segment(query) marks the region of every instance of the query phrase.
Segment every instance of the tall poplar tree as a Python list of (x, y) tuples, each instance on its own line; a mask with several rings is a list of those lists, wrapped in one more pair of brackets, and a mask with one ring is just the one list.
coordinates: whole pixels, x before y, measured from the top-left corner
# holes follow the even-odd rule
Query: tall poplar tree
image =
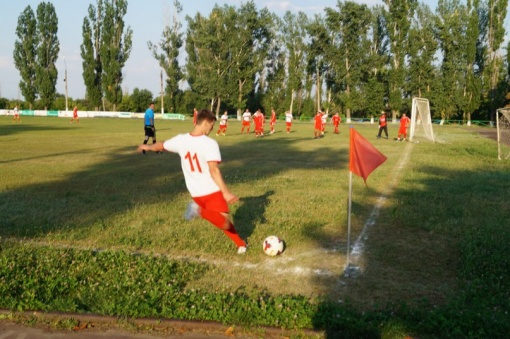
[(58, 19), (53, 4), (42, 2), (38, 5), (37, 12), (37, 31), (38, 41), (36, 71), (36, 83), (42, 106), (46, 109), (50, 108), (56, 97), (56, 84), (58, 76), (58, 72), (55, 65), (60, 50), (59, 41), (57, 36), (58, 28)]
[[(441, 115), (442, 119), (450, 119), (454, 117), (458, 117), (459, 111), (462, 104), (465, 85), (465, 40), (463, 34), (465, 30), (466, 20), (464, 7), (460, 4), (460, 0), (439, 0), (437, 9), (436, 24), (436, 35), (441, 51), (442, 57), (440, 69), (441, 90), (437, 95), (443, 98), (437, 101), (437, 107)], [(438, 103), (442, 103), (441, 107)]]
[[(307, 77), (305, 81), (305, 87), (310, 98), (314, 103), (314, 107), (310, 107), (312, 113), (323, 109), (323, 96), (322, 94), (325, 74), (329, 71), (329, 60), (326, 55), (328, 46), (331, 42), (331, 38), (325, 24), (324, 18), (317, 13), (312, 21), (311, 19), (307, 27), (309, 39), (307, 58)], [(315, 99), (314, 101), (312, 95), (313, 88), (315, 91), (314, 95)]]
[(362, 107), (359, 90), (361, 88), (363, 75), (362, 71), (367, 60), (367, 54), (365, 49), (367, 45), (367, 34), (371, 26), (372, 20), (372, 13), (366, 5), (356, 3), (349, 0), (344, 3), (338, 3), (338, 12), (326, 7), (326, 20), (328, 24), (329, 30), (335, 32), (335, 43), (331, 43), (326, 45), (335, 49), (332, 54), (331, 64), (335, 66), (337, 78), (336, 80), (343, 90), (341, 100), (345, 110), (347, 121), (350, 121), (351, 113), (355, 108), (361, 109)]
[(127, 11), (128, 4), (127, 0), (108, 0), (104, 2), (104, 16), (102, 24), (102, 36), (100, 49), (102, 72), (103, 70), (101, 81), (102, 85), (102, 89), (106, 99), (113, 105), (113, 110), (116, 110), (116, 105), (121, 103), (122, 99), (122, 90), (121, 86), (123, 78), (122, 70), (130, 54), (132, 46), (132, 31), (130, 27), (125, 28), (124, 17)]
[(83, 42), (81, 46), (81, 52), (83, 72), (82, 73), (86, 89), (86, 98), (92, 106), (99, 110), (103, 96), (101, 80), (102, 76), (102, 66), (101, 62), (100, 49), (102, 37), (102, 29), (101, 24), (103, 21), (104, 12), (103, 11), (103, 0), (97, 0), (97, 8), (92, 5), (89, 5), (88, 14), (84, 19), (82, 28), (83, 34)]
[(500, 94), (498, 90), (498, 83), (500, 79), (500, 71), (502, 68), (502, 63), (503, 61), (499, 53), (499, 50), (504, 40), (505, 34), (504, 21), (505, 21), (508, 8), (508, 0), (488, 0), (488, 7), (487, 38), (488, 58), (487, 62), (488, 82), (490, 117), (493, 122), (495, 119), (495, 111), (501, 103), (499, 102), (498, 97)]
[(388, 104), (392, 111), (392, 118), (395, 122), (397, 114), (402, 109), (402, 103), (406, 72), (405, 67), (405, 59), (407, 52), (408, 35), (412, 18), (418, 2), (417, 0), (385, 0), (387, 8), (386, 22), (387, 26), (387, 31), (390, 43), (390, 67), (388, 79), (389, 85), (389, 97)]
[(363, 82), (365, 100), (364, 107), (368, 116), (373, 117), (379, 114), (387, 92), (386, 79), (386, 63), (388, 59), (388, 41), (386, 32), (386, 28), (384, 16), (384, 9), (380, 6), (374, 6), (372, 10), (368, 44), (366, 48), (367, 54), (366, 62), (363, 66), (364, 84)]
[(236, 82), (232, 77), (235, 60), (233, 53), (233, 45), (237, 43), (235, 27), (237, 16), (235, 8), (227, 5), (220, 7), (216, 5), (207, 19), (198, 13), (194, 18), (187, 16), (188, 28), (186, 39), (186, 49), (188, 56), (187, 68), (188, 82), (191, 88), (210, 100), (210, 108), (218, 114), (223, 101), (232, 101), (231, 97), (235, 92)]
[(176, 96), (179, 91), (179, 83), (182, 79), (184, 75), (179, 65), (178, 57), (179, 58), (180, 49), (183, 45), (183, 34), (181, 31), (182, 25), (178, 19), (178, 14), (182, 12), (182, 7), (178, 0), (174, 0), (174, 6), (175, 12), (172, 23), (166, 26), (162, 34), (162, 38), (159, 44), (157, 45), (149, 41), (147, 44), (149, 49), (152, 53), (153, 57), (157, 60), (161, 68), (165, 71), (166, 77), (165, 93), (170, 97), (170, 103), (169, 112), (175, 112), (177, 107), (176, 100)]
[[(510, 86), (510, 41), (509, 41), (506, 47), (506, 52), (507, 50), (506, 57), (507, 72), (506, 76), (508, 81), (509, 88)], [(510, 91), (510, 88), (509, 89)]]
[(37, 28), (37, 24), (34, 13), (31, 7), (28, 5), (18, 18), (18, 23), (16, 29), (17, 40), (15, 42), (13, 57), (16, 68), (19, 70), (21, 78), (19, 85), (21, 92), (24, 97), (26, 102), (28, 102), (31, 110), (37, 96), (36, 77), (36, 54), (38, 42)]
[(471, 121), (471, 113), (478, 108), (481, 102), (481, 78), (477, 73), (480, 71), (476, 69), (477, 44), (479, 35), (479, 18), (478, 11), (480, 0), (467, 0), (466, 8), (467, 24), (465, 36), (465, 66), (466, 68), (465, 85), (463, 93), (464, 99), (461, 109), (464, 115), (464, 119), (467, 119), (469, 125)]
[[(286, 93), (288, 110), (292, 112), (301, 112), (302, 106), (303, 93), (305, 89), (304, 85), (306, 68), (306, 61), (309, 49), (307, 43), (308, 33), (306, 28), (310, 20), (304, 12), (298, 12), (296, 15), (288, 11), (284, 15), (282, 29), (282, 38), (287, 57), (287, 89)], [(296, 109), (294, 105), (294, 98), (297, 98)]]
[(266, 78), (264, 63), (267, 60), (270, 44), (274, 37), (273, 31), (271, 30), (272, 16), (266, 8), (258, 12), (253, 1), (249, 1), (241, 6), (236, 12), (232, 22), (233, 43), (230, 45), (229, 52), (232, 61), (230, 74), (232, 83), (237, 83), (236, 94), (231, 101), (237, 108), (239, 117), (246, 103), (248, 94), (254, 91), (256, 77), (258, 80), (258, 91), (260, 95), (267, 89)]
[(276, 112), (283, 112), (285, 105), (286, 73), (286, 57), (284, 43), (281, 32), (279, 29), (283, 24), (282, 19), (274, 14), (272, 26), (273, 24), (274, 37), (270, 43), (267, 59), (265, 63), (266, 81), (268, 85), (263, 97), (262, 104), (266, 109), (267, 112), (270, 108), (274, 108)]
[(506, 48), (507, 53), (506, 54), (506, 64), (507, 68), (506, 81), (506, 89), (507, 93), (505, 97), (505, 107), (510, 106), (510, 41), (509, 41)]
[(409, 32), (408, 56), (409, 68), (409, 73), (407, 89), (410, 97), (424, 97), (431, 100), (430, 94), (434, 78), (434, 66), (435, 56), (438, 46), (437, 42), (434, 35), (434, 14), (427, 5), (420, 3), (418, 7)]

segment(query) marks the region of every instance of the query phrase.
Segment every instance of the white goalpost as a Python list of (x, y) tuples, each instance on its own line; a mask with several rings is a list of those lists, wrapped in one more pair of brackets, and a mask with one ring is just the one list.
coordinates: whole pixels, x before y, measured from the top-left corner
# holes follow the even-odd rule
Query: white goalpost
[(496, 110), (497, 141), (498, 147), (498, 160), (506, 159), (505, 160), (510, 158), (510, 108), (504, 108)]
[(435, 140), (433, 129), (431, 116), (429, 103), (428, 99), (415, 97), (412, 100), (411, 122), (410, 126), (409, 141), (416, 141), (416, 137), (425, 139), (434, 142)]

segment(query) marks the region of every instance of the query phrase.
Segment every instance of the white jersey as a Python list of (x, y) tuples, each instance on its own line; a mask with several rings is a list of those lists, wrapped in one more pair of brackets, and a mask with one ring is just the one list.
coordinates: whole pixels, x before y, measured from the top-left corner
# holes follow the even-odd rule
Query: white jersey
[(211, 177), (208, 164), (209, 161), (221, 162), (221, 156), (218, 144), (215, 140), (205, 135), (197, 136), (193, 136), (188, 133), (186, 134), (180, 134), (164, 142), (164, 147), (168, 152), (178, 153), (181, 159), (181, 165), (187, 187), (192, 197), (198, 197), (208, 195), (221, 190)]
[(244, 112), (242, 116), (243, 120), (247, 122), (249, 122), (251, 119), (251, 113), (249, 112)]
[(222, 115), (220, 118), (220, 123), (219, 121), (220, 126), (226, 126), (227, 124), (228, 119), (228, 115)]
[(293, 122), (292, 121), (293, 118), (292, 113), (286, 113), (285, 115), (285, 119), (287, 123)]
[(327, 122), (328, 115), (327, 114), (323, 114), (321, 118), (323, 124), (326, 124)]

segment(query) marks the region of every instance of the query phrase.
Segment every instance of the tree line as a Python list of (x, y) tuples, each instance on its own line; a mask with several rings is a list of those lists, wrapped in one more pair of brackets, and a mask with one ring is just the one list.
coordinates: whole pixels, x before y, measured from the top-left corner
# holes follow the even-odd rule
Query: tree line
[[(269, 111), (274, 108), (279, 112), (290, 110), (297, 116), (311, 116), (319, 109), (339, 112), (348, 118), (376, 116), (384, 109), (395, 118), (403, 111), (409, 111), (412, 97), (424, 97), (430, 100), (433, 118), (464, 120), (494, 120), (494, 111), (510, 101), (510, 44), (503, 46), (505, 34), (504, 22), (507, 15), (508, 0), (439, 0), (435, 11), (415, 0), (386, 0), (372, 7), (352, 1), (338, 1), (335, 8), (327, 8), (320, 14), (295, 13), (288, 11), (281, 17), (264, 8), (258, 9), (252, 0), (237, 6), (215, 6), (207, 17), (201, 14), (186, 17), (185, 31), (179, 17), (182, 7), (178, 0), (174, 0), (174, 18), (164, 27), (160, 42), (147, 41), (147, 47), (161, 68), (161, 93), (154, 94), (147, 90), (135, 88), (132, 94), (122, 90), (122, 70), (131, 52), (133, 32), (123, 19), (128, 9), (127, 0), (97, 0), (96, 5), (90, 5), (83, 22), (81, 52), (86, 96), (79, 103), (89, 110), (143, 111), (151, 99), (167, 112), (191, 112), (193, 107), (208, 107), (218, 114), (225, 110), (239, 115), (244, 109)], [(55, 65), (59, 49), (57, 30), (58, 23), (53, 5), (43, 2), (37, 7), (37, 19), (28, 5), (18, 20), (14, 59), (21, 76), (20, 89), (27, 103), (47, 107), (61, 103), (62, 96), (54, 91), (57, 72)], [(184, 66), (178, 63), (185, 58)]]

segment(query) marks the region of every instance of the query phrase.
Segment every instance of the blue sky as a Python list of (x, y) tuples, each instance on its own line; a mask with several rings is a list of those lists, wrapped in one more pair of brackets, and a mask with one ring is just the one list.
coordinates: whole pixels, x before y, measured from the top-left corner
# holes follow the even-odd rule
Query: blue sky
[[(166, 22), (170, 21), (173, 15), (173, 0), (128, 0), (128, 10), (124, 21), (133, 29), (133, 47), (130, 57), (123, 70), (124, 78), (122, 87), (130, 92), (135, 88), (147, 89), (156, 94), (160, 91), (160, 69), (157, 62), (151, 55), (146, 42), (159, 43)], [(83, 83), (80, 50), (80, 46), (82, 42), (82, 24), (90, 4), (96, 5), (96, 0), (49, 0), (55, 7), (59, 22), (58, 36), (60, 43), (60, 53), (57, 62), (59, 77), (57, 84), (57, 90), (60, 94), (65, 92), (64, 72), (67, 67), (68, 81), (68, 96), (74, 98), (85, 98), (85, 87)], [(15, 99), (22, 97), (18, 89), (18, 84), (20, 80), (19, 72), (15, 67), (13, 61), (13, 51), (16, 38), (15, 31), (18, 17), (29, 4), (35, 12), (40, 0), (2, 0), (0, 6), (0, 97)], [(329, 7), (335, 8), (338, 0), (323, 0), (319, 1), (301, 0), (255, 0), (255, 5), (260, 9), (266, 7), (271, 11), (279, 15), (283, 15), (288, 10), (295, 12), (302, 11), (310, 15), (323, 13), (324, 8)], [(184, 10), (179, 17), (184, 26), (186, 14), (193, 17), (197, 12), (208, 15), (216, 2), (220, 7), (225, 4), (239, 6), (244, 1), (238, 0), (180, 0)], [(382, 0), (364, 0), (360, 1), (369, 5), (382, 4)], [(425, 1), (433, 10), (436, 6), (437, 0)], [(506, 24), (508, 32), (510, 25)]]

